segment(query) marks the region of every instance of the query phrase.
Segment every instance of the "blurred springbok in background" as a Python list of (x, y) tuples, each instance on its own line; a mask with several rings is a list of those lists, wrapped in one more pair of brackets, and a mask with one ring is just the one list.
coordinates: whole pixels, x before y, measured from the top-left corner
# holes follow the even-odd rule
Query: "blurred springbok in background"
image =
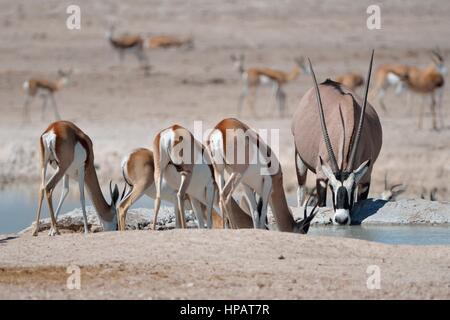
[(194, 45), (193, 42), (193, 37), (179, 37), (168, 35), (160, 35), (156, 36), (150, 36), (146, 41), (146, 46), (152, 49), (161, 48), (165, 49), (174, 47), (178, 48), (179, 47), (183, 47), (187, 49), (192, 49)]
[(72, 74), (72, 69), (67, 70), (69, 71), (58, 70), (58, 74), (59, 78), (55, 81), (48, 80), (43, 78), (32, 78), (28, 80), (23, 83), (23, 88), (26, 95), (26, 99), (24, 103), (23, 112), (23, 118), (24, 122), (29, 121), (29, 105), (36, 96), (42, 97), (43, 101), (41, 112), (41, 119), (44, 120), (45, 112), (48, 100), (50, 98), (56, 120), (60, 120), (61, 118), (54, 96), (54, 94), (68, 84), (70, 77)]
[(139, 35), (130, 35), (126, 34), (119, 36), (114, 36), (115, 25), (111, 25), (108, 32), (107, 32), (106, 36), (111, 46), (118, 54), (120, 62), (123, 62), (124, 58), (127, 53), (135, 55), (137, 59), (140, 64), (144, 69), (146, 75), (148, 75), (150, 67), (147, 56), (145, 50), (146, 45), (144, 39)]
[[(439, 117), (441, 120), (441, 126), (443, 126), (442, 107), (442, 98), (444, 82), (444, 75), (447, 71), (442, 54), (437, 49), (431, 51), (431, 56), (432, 62), (425, 68), (420, 68), (397, 64), (385, 64), (380, 66), (376, 73), (375, 86), (371, 94), (377, 97), (379, 104), (385, 111), (387, 110), (383, 100), (387, 89), (390, 87), (396, 87), (396, 92), (399, 93), (405, 88), (421, 95), (431, 97), (431, 101), (430, 108), (432, 116), (432, 123), (433, 129), (437, 129), (436, 100), (436, 92), (439, 90), (438, 112), (440, 113)], [(422, 104), (419, 115), (418, 127), (422, 129), (424, 109), (424, 104)]]
[[(368, 198), (372, 168), (379, 154), (382, 144), (382, 128), (376, 111), (367, 101), (374, 52), (372, 52), (363, 100), (351, 90), (338, 83), (328, 79), (318, 86), (311, 63), (309, 61), (314, 85), (301, 99), (299, 106), (294, 114), (291, 128), (295, 144), (295, 157), (296, 169), (299, 187), (297, 195), (299, 204), (303, 203), (305, 183), (308, 169), (316, 174), (316, 184), (319, 206), (326, 206), (326, 194), (328, 182), (331, 189), (334, 213), (334, 222), (341, 224), (351, 224), (351, 211), (355, 202)], [(339, 150), (339, 163), (334, 150)], [(317, 104), (318, 112), (314, 108), (313, 104)]]
[(364, 84), (364, 79), (361, 75), (354, 73), (347, 73), (335, 77), (335, 81), (354, 91), (356, 89)]
[(245, 98), (254, 115), (256, 114), (254, 108), (254, 101), (257, 89), (261, 85), (268, 85), (272, 86), (280, 116), (284, 115), (286, 108), (286, 95), (283, 89), (283, 85), (296, 79), (299, 75), (301, 71), (309, 75), (309, 70), (305, 65), (304, 60), (302, 57), (294, 59), (296, 63), (296, 65), (289, 73), (264, 67), (262, 68), (244, 68), (244, 55), (242, 54), (238, 57), (231, 54), (231, 59), (240, 75), (243, 83), (242, 91), (239, 98), (237, 115), (240, 115), (242, 111), (242, 106)]

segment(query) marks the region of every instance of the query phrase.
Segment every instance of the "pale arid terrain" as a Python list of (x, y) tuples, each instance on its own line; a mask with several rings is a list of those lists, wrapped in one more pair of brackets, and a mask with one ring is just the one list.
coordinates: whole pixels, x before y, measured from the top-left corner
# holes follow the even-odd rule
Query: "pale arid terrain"
[[(350, 71), (366, 75), (371, 48), (376, 49), (374, 69), (384, 63), (402, 63), (425, 67), (430, 63), (430, 50), (438, 45), (445, 58), (450, 59), (450, 1), (381, 1), (382, 29), (369, 31), (366, 26), (366, 9), (372, 1), (206, 1), (146, 1), (78, 1), (82, 11), (82, 30), (67, 30), (66, 23), (68, 1), (46, 0), (0, 1), (0, 190), (20, 187), (36, 191), (39, 185), (38, 138), (53, 119), (50, 105), (43, 120), (40, 113), (41, 101), (35, 98), (31, 106), (32, 122), (22, 125), (23, 82), (34, 75), (55, 79), (59, 68), (74, 68), (74, 74), (69, 85), (55, 96), (63, 118), (74, 122), (93, 139), (98, 174), (105, 191), (110, 178), (121, 182), (120, 161), (135, 147), (150, 147), (156, 132), (174, 123), (193, 129), (195, 121), (203, 121), (203, 130), (210, 128), (225, 117), (235, 116), (241, 85), (238, 73), (232, 66), (230, 54), (245, 53), (246, 66), (266, 66), (288, 71), (294, 66), (294, 58), (302, 55), (311, 57), (319, 81)], [(0, 235), (0, 298), (124, 298), (263, 299), (409, 298), (413, 299), (450, 298), (450, 250), (448, 246), (420, 246), (388, 245), (358, 240), (302, 236), (293, 234), (252, 230), (190, 230), (150, 231), (146, 230), (92, 234), (65, 234), (54, 238), (42, 233), (36, 239), (28, 235)], [(373, 171), (370, 197), (377, 197), (383, 189), (386, 171), (391, 183), (403, 183), (407, 188), (404, 198), (418, 198), (436, 188), (438, 201), (450, 200), (450, 95), (446, 84), (443, 105), (443, 126), (440, 131), (431, 130), (431, 117), (427, 111), (422, 131), (416, 128), (422, 98), (412, 94), (408, 107), (406, 94), (396, 97), (391, 91), (386, 100), (389, 113), (382, 113), (375, 101), (371, 101), (379, 113), (383, 128), (383, 146)], [(296, 189), (293, 140), (290, 131), (291, 117), (301, 97), (313, 85), (310, 76), (302, 75), (287, 86), (288, 116), (279, 119), (270, 88), (260, 88), (256, 104), (257, 116), (245, 111), (241, 119), (255, 129), (280, 129), (279, 157), (283, 168), (285, 188), (291, 195)], [(194, 36), (194, 49), (147, 50), (152, 72), (147, 77), (131, 54), (122, 65), (104, 37), (111, 21), (116, 21), (118, 32)], [(68, 290), (66, 268), (72, 264), (81, 267), (81, 290)], [(369, 290), (366, 286), (368, 265), (380, 266), (381, 286), (380, 290)], [(313, 186), (314, 176), (309, 174), (308, 185)], [(0, 215), (15, 213), (1, 209)]]
[[(253, 230), (172, 230), (168, 231), (134, 231), (91, 234), (87, 236), (80, 234), (68, 234), (54, 238), (42, 233), (37, 239), (26, 234), (18, 239), (0, 240), (0, 298), (36, 298), (159, 299), (320, 299), (364, 298), (403, 299), (450, 299), (450, 248), (441, 246), (402, 246), (386, 245), (359, 240), (304, 236), (294, 234)], [(81, 268), (81, 290), (69, 290), (66, 284), (68, 277), (67, 268), (74, 265)], [(368, 267), (373, 265), (380, 267), (380, 289), (368, 289), (367, 281), (372, 272), (366, 273)]]

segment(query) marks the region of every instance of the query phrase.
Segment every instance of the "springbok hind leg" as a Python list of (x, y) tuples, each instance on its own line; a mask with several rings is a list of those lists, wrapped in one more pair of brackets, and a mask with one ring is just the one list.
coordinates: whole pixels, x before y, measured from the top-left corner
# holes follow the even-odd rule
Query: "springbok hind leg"
[(50, 178), (45, 187), (45, 193), (49, 210), (50, 214), (51, 222), (51, 228), (48, 235), (53, 236), (59, 234), (59, 232), (57, 228), (57, 224), (54, 211), (52, 200), (52, 194), (54, 189), (57, 184), (62, 178), (64, 175), (67, 168), (58, 167), (56, 171), (52, 177)]
[(177, 195), (178, 204), (180, 219), (181, 224), (181, 228), (186, 228), (184, 205), (185, 196), (187, 188), (189, 185), (192, 174), (188, 172), (182, 172), (181, 175), (181, 182)]
[(40, 217), (45, 189), (45, 180), (47, 167), (47, 163), (45, 163), (41, 170), (41, 185), (39, 189), (38, 204), (37, 210), (36, 213), (36, 220), (34, 229), (32, 233), (33, 236), (37, 236), (39, 231)]

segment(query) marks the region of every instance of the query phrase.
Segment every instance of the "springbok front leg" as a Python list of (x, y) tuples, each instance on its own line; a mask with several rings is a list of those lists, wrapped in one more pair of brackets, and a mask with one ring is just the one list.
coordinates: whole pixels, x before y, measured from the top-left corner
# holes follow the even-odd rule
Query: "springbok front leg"
[(435, 95), (433, 92), (431, 95), (431, 103), (430, 107), (432, 116), (432, 125), (434, 130), (438, 130), (437, 124), (436, 111), (436, 102)]
[[(204, 220), (204, 216), (202, 204), (197, 200), (193, 198), (191, 198), (191, 206), (194, 213), (197, 219), (198, 224), (198, 228), (202, 228), (201, 229), (205, 228)], [(180, 225), (180, 216), (177, 216), (176, 214), (176, 222), (178, 228)]]
[(227, 212), (227, 208), (230, 208), (229, 203), (231, 199), (233, 193), (236, 187), (240, 182), (242, 178), (242, 174), (237, 172), (233, 172), (230, 176), (228, 180), (222, 190), (219, 194), (219, 198), (221, 203), (223, 203), (224, 211), (227, 214), (223, 217), (224, 219), (224, 228), (225, 228), (227, 224), (225, 220), (230, 219), (230, 213)]
[(242, 113), (242, 108), (244, 100), (247, 98), (249, 92), (248, 85), (246, 84), (244, 84), (242, 91), (239, 97), (238, 104), (237, 114), (239, 117)]
[(259, 214), (257, 206), (256, 197), (254, 190), (248, 186), (244, 184), (243, 183), (244, 194), (240, 204), (244, 203), (246, 204), (246, 208), (248, 208), (248, 213), (250, 213), (252, 217), (253, 222), (253, 226), (256, 230), (258, 228)]

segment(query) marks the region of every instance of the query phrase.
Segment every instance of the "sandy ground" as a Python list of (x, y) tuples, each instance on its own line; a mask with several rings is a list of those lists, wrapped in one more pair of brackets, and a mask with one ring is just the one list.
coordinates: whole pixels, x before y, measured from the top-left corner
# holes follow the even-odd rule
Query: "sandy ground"
[[(62, 117), (76, 123), (92, 137), (100, 177), (104, 181), (120, 177), (120, 159), (135, 147), (150, 146), (155, 132), (175, 122), (192, 129), (196, 120), (202, 120), (205, 130), (225, 117), (235, 116), (240, 86), (239, 74), (233, 69), (229, 56), (233, 53), (245, 53), (247, 66), (268, 66), (288, 71), (294, 66), (293, 57), (306, 54), (312, 58), (319, 80), (341, 73), (351, 71), (365, 74), (371, 47), (376, 49), (375, 68), (382, 63), (400, 62), (425, 67), (429, 62), (429, 49), (439, 44), (444, 56), (448, 56), (450, 31), (449, 24), (450, 4), (445, 2), (391, 1), (382, 4), (382, 30), (370, 31), (366, 28), (366, 11), (369, 1), (341, 1), (321, 3), (310, 1), (223, 1), (219, 4), (206, 1), (137, 1), (79, 2), (82, 12), (82, 28), (78, 32), (65, 28), (65, 1), (10, 1), (0, 0), (0, 57), (0, 183), (2, 187), (24, 184), (37, 186), (39, 173), (37, 157), (37, 138), (54, 118), (49, 108), (43, 121), (40, 115), (41, 100), (36, 99), (31, 106), (33, 119), (29, 125), (21, 126), (21, 115), (24, 98), (22, 82), (32, 76), (56, 77), (57, 68), (74, 68), (76, 72), (70, 85), (56, 95)], [(434, 188), (438, 188), (437, 197), (441, 200), (449, 199), (448, 181), (450, 177), (449, 157), (450, 139), (449, 94), (444, 95), (445, 128), (438, 132), (430, 130), (431, 120), (428, 114), (422, 131), (415, 129), (421, 98), (412, 96), (410, 105), (406, 107), (406, 95), (398, 97), (391, 95), (386, 99), (389, 114), (380, 114), (384, 132), (384, 145), (373, 172), (372, 197), (382, 192), (384, 174), (388, 172), (390, 182), (407, 184), (405, 196), (418, 197)], [(293, 143), (290, 131), (291, 116), (302, 94), (312, 85), (309, 77), (301, 76), (287, 86), (289, 117), (277, 118), (270, 88), (260, 89), (256, 104), (257, 118), (246, 111), (241, 119), (255, 128), (280, 129), (280, 158), (284, 169), (287, 191), (296, 190), (293, 156)], [(151, 76), (145, 77), (134, 56), (127, 56), (122, 66), (104, 38), (109, 21), (116, 21), (119, 32), (185, 35), (192, 35), (196, 41), (194, 50), (149, 50), (148, 55), (152, 67)], [(313, 175), (309, 175), (309, 185), (313, 184)]]
[[(173, 230), (169, 231), (134, 231), (91, 234), (87, 236), (80, 234), (68, 234), (54, 238), (42, 234), (36, 238), (26, 235), (13, 239), (0, 240), (0, 298), (84, 298), (112, 299), (117, 298), (160, 299), (300, 299), (378, 298), (423, 299), (450, 299), (450, 248), (441, 246), (425, 246), (421, 247), (385, 245), (357, 240), (304, 236), (286, 233), (251, 230), (206, 230)], [(74, 265), (80, 267), (81, 290), (69, 290), (66, 285), (68, 277), (67, 268)], [(380, 289), (367, 289), (367, 281), (372, 272), (366, 273), (368, 267), (373, 265), (380, 267)]]

